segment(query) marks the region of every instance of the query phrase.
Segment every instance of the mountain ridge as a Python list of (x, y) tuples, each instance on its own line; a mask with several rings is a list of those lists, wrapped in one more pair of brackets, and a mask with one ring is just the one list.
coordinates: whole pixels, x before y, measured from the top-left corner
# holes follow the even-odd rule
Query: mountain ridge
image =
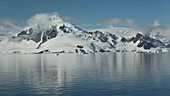
[[(147, 51), (152, 49), (152, 50), (156, 49), (156, 51), (164, 50), (168, 51), (169, 45), (165, 43), (158, 39), (145, 35), (140, 32), (134, 31), (137, 33), (132, 35), (126, 35), (128, 34), (132, 34), (131, 31), (133, 30), (126, 28), (122, 30), (124, 31), (122, 31), (118, 29), (117, 34), (112, 32), (107, 32), (97, 31), (99, 30), (92, 31), (84, 30), (78, 27), (73, 24), (66, 22), (63, 21), (60, 17), (55, 14), (51, 14), (47, 16), (46, 14), (39, 14), (31, 18), (28, 22), (29, 26), (27, 26), (22, 30), (16, 34), (17, 35), (11, 37), (11, 40), (14, 41), (21, 42), (25, 42), (25, 46), (29, 46), (29, 44), (27, 45), (28, 41), (33, 43), (31, 44), (35, 46), (31, 48), (31, 45), (30, 47), (32, 51), (30, 52), (36, 51), (41, 52), (44, 50), (49, 50), (52, 52), (62, 52), (60, 51), (69, 52), (87, 53), (90, 52), (101, 52), (122, 51)], [(21, 44), (21, 48), (15, 48), (14, 46), (10, 46), (11, 48), (14, 47), (13, 51), (14, 50), (20, 50), (20, 49), (24, 50), (24, 46), (23, 49)], [(0, 45), (3, 42), (1, 41)], [(39, 18), (37, 17), (41, 17), (41, 19)], [(13, 44), (16, 46), (18, 45)]]

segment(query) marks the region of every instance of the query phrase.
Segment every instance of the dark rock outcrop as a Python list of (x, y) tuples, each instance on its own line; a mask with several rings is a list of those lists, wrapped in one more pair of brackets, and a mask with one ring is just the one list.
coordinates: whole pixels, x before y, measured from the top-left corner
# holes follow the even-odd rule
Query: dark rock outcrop
[(138, 32), (134, 38), (133, 43), (136, 43), (139, 39), (143, 37), (143, 35), (139, 33)]
[(128, 40), (126, 38), (122, 37), (121, 40), (121, 42), (128, 42)]
[(145, 41), (140, 41), (138, 45), (136, 46), (138, 47), (142, 47), (145, 43)]
[(70, 30), (70, 28), (66, 26), (64, 24), (58, 28), (65, 33), (71, 33), (69, 32), (73, 30)]
[(100, 49), (99, 52), (106, 52), (106, 50), (102, 49)]
[(83, 46), (81, 45), (77, 45), (77, 48), (83, 48)]
[(148, 50), (152, 48), (160, 47), (164, 47), (162, 48), (167, 47), (162, 41), (158, 40), (157, 40), (146, 35), (140, 34), (142, 33), (137, 33), (135, 37), (129, 38), (122, 37), (121, 40), (122, 42), (129, 43), (130, 42), (137, 43), (138, 40), (139, 42), (137, 45), (137, 47), (142, 47), (146, 50)]
[(145, 50), (149, 50), (151, 48), (155, 48), (155, 46), (150, 42), (146, 42), (143, 47)]
[(53, 29), (48, 30), (45, 32), (43, 34), (41, 43), (38, 45), (37, 49), (39, 49), (41, 45), (42, 44), (48, 41), (48, 39), (51, 39), (56, 37), (58, 33), (56, 29), (55, 28), (51, 28)]
[(20, 38), (27, 40), (31, 40), (37, 43), (39, 43), (40, 41), (40, 43), (37, 48), (38, 50), (41, 45), (42, 44), (48, 41), (48, 40), (56, 37), (58, 33), (57, 30), (56, 26), (52, 26), (52, 27), (44, 32), (35, 32), (33, 28), (31, 28), (28, 30), (21, 31), (21, 32), (17, 34), (17, 37)]

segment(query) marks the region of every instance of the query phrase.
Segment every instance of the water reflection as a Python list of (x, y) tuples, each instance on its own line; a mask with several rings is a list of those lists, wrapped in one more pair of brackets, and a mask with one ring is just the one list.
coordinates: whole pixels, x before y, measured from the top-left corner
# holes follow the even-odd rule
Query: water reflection
[[(26, 94), (35, 95), (80, 95), (80, 94), (87, 95), (112, 95), (129, 94), (134, 95), (144, 91), (149, 94), (153, 94), (146, 90), (151, 90), (156, 92), (157, 88), (163, 88), (164, 83), (170, 83), (170, 78), (166, 77), (170, 75), (169, 71), (170, 67), (168, 58), (170, 55), (169, 53), (152, 54), (148, 54), (142, 53), (141, 54), (135, 53), (96, 53), (90, 54), (85, 55), (79, 54), (63, 54), (58, 56), (54, 55), (10, 55), (0, 56), (0, 65), (1, 63), (0, 72), (0, 94), (7, 95), (11, 94), (16, 95), (21, 95)], [(12, 93), (8, 93), (9, 90)], [(169, 86), (166, 88), (170, 88)]]

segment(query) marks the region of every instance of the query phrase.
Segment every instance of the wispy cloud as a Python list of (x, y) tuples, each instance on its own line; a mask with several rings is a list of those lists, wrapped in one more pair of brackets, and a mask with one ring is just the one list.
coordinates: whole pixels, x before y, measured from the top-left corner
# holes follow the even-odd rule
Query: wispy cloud
[[(59, 14), (56, 12), (52, 12), (50, 13), (46, 13), (36, 14), (24, 22), (26, 23), (16, 21), (16, 20), (8, 18), (2, 19), (0, 19), (0, 34), (14, 34), (22, 30), (24, 27), (29, 26), (38, 28), (40, 27), (45, 30), (49, 27), (51, 23), (49, 20), (49, 18), (56, 18), (58, 21), (52, 23), (57, 23), (61, 21), (72, 22), (76, 22), (77, 26), (79, 26), (82, 28), (89, 29), (87, 28), (92, 29), (93, 27), (100, 28), (98, 27), (102, 28), (110, 26), (121, 27), (126, 27), (135, 29), (138, 31), (142, 32), (147, 35), (154, 34), (158, 33), (158, 32), (167, 37), (170, 39), (170, 26), (168, 25), (162, 25), (160, 21), (158, 20), (153, 21), (153, 23), (149, 24), (141, 25), (134, 20), (129, 18), (125, 19), (117, 18), (116, 17), (109, 19), (102, 20), (98, 22), (95, 23), (97, 24), (88, 24), (86, 19), (76, 19), (72, 17), (67, 16), (63, 16), (60, 18)], [(56, 17), (53, 17), (54, 16)]]
[(48, 27), (49, 29), (49, 25), (50, 26), (62, 23), (63, 21), (60, 17), (58, 13), (56, 12), (52, 12), (50, 13), (44, 13), (36, 14), (27, 20), (27, 25), (35, 29), (39, 28), (37, 29), (42, 30), (43, 30), (43, 31), (47, 29)]
[(153, 35), (159, 33), (170, 39), (170, 33), (169, 35), (170, 30), (170, 26), (168, 25), (162, 25), (160, 21), (159, 20), (155, 20), (155, 22), (154, 20), (152, 24), (141, 25), (143, 26), (138, 25), (138, 26), (134, 28), (137, 30), (138, 30), (147, 35)]
[(68, 16), (62, 16), (61, 19), (62, 17), (63, 21), (67, 22), (71, 22), (75, 21), (75, 18)]
[(101, 24), (105, 26), (110, 26), (110, 25), (118, 27), (122, 26), (120, 27), (132, 27), (136, 26), (136, 24), (134, 20), (132, 19), (127, 18), (129, 19), (123, 19), (115, 17), (114, 18), (103, 20), (98, 22)]
[(16, 33), (20, 30), (22, 29), (23, 23), (21, 22), (19, 22), (13, 19), (7, 18), (3, 19), (0, 19), (1, 32), (0, 30), (1, 34), (5, 34), (3, 35), (8, 34), (12, 34)]
[(100, 23), (100, 26), (108, 26), (121, 27), (125, 27), (132, 28), (136, 30), (145, 34), (146, 35), (151, 35), (159, 33), (170, 39), (170, 33), (169, 35), (170, 31), (170, 26), (168, 25), (162, 25), (160, 21), (158, 20), (153, 21), (153, 23), (149, 24), (142, 25), (136, 22), (135, 21), (135, 20), (127, 18), (128, 19), (123, 19), (115, 17), (114, 18), (103, 20), (98, 22), (99, 25)]

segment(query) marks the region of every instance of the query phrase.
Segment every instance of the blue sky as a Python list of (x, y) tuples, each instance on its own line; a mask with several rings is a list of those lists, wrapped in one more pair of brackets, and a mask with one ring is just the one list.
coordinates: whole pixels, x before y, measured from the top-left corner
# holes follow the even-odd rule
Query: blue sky
[(158, 20), (164, 25), (170, 25), (170, 5), (170, 0), (0, 0), (0, 19), (9, 18), (16, 19), (14, 20), (20, 21), (24, 21), (31, 17), (32, 16), (38, 13), (53, 12), (57, 12), (63, 17), (67, 17), (71, 18), (73, 23), (78, 24), (94, 24), (105, 21), (114, 20), (113, 18), (119, 18), (121, 22), (122, 21), (128, 19), (130, 19), (139, 24), (150, 24), (155, 21), (153, 20)]

